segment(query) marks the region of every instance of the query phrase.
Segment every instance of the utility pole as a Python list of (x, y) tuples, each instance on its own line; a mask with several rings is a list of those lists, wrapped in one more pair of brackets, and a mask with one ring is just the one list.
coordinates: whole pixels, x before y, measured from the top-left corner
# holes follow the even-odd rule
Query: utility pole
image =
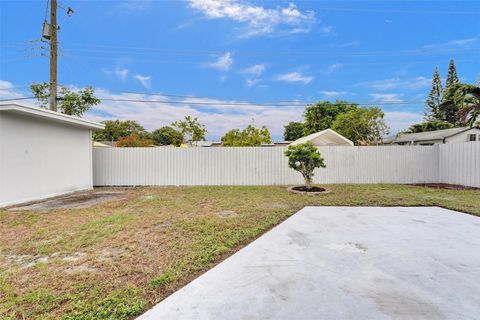
[(49, 27), (50, 37), (50, 109), (53, 111), (57, 111), (57, 0), (51, 0), (50, 29)]

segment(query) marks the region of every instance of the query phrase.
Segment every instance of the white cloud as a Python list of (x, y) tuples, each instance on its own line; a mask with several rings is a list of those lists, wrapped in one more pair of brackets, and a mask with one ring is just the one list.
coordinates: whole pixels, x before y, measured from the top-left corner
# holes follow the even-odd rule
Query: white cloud
[(291, 72), (289, 73), (283, 74), (276, 76), (276, 80), (288, 82), (302, 82), (306, 84), (310, 83), (314, 78), (311, 76), (307, 76), (302, 74), (298, 72)]
[(248, 87), (252, 87), (260, 81), (259, 79), (246, 79), (246, 86)]
[(114, 71), (116, 77), (124, 81), (125, 80), (127, 79), (129, 72), (129, 70), (125, 68), (116, 68)]
[(266, 67), (264, 64), (255, 64), (249, 67), (244, 70), (245, 73), (250, 74), (257, 76), (259, 76), (265, 71)]
[(347, 94), (347, 92), (345, 91), (320, 91), (320, 93), (327, 97), (334, 97), (341, 96)]
[(229, 19), (241, 23), (245, 26), (242, 33), (242, 37), (248, 37), (266, 34), (271, 34), (278, 31), (281, 32), (291, 33), (308, 32), (315, 21), (315, 13), (312, 11), (301, 12), (294, 3), (290, 3), (287, 7), (266, 8), (261, 6), (248, 4), (244, 1), (234, 0), (189, 0), (190, 6), (191, 7), (203, 13), (207, 18), (214, 19)]
[[(281, 137), (283, 133), (283, 125), (291, 121), (302, 121), (303, 106), (264, 106), (245, 104), (240, 101), (221, 100), (209, 98), (184, 98), (179, 104), (170, 102), (170, 98), (160, 95), (151, 95), (127, 93), (116, 94), (104, 89), (96, 88), (95, 93), (99, 98), (134, 100), (150, 100), (165, 101), (165, 103), (131, 102), (113, 101), (102, 101), (100, 105), (96, 106), (84, 116), (87, 120), (100, 121), (112, 119), (131, 120), (136, 120), (148, 130), (154, 130), (165, 125), (169, 125), (174, 121), (181, 119), (186, 115), (190, 115), (196, 117), (207, 126), (209, 138), (219, 138), (227, 131), (234, 128), (243, 128), (250, 124), (253, 117), (257, 126), (266, 125), (274, 137)], [(395, 111), (386, 111), (385, 120), (391, 128), (392, 134), (407, 128), (412, 124), (422, 121), (423, 115), (419, 113)], [(18, 90), (11, 82), (0, 80), (0, 99), (26, 97), (28, 88), (22, 91)], [(17, 102), (24, 105), (35, 105), (34, 100), (23, 100)], [(209, 105), (195, 105), (194, 102), (207, 103)], [(228, 103), (242, 103), (241, 105), (228, 105)]]
[(391, 133), (394, 134), (398, 133), (398, 132), (406, 129), (413, 124), (418, 123), (423, 121), (423, 114), (411, 112), (393, 111), (384, 111), (386, 124), (389, 125)]
[(375, 101), (379, 103), (400, 103), (405, 101), (401, 98), (403, 95), (404, 94), (386, 93), (371, 93), (373, 94), (369, 94), (374, 100)]
[[(304, 106), (272, 106), (254, 105), (240, 101), (205, 98), (183, 98), (180, 103), (171, 103), (170, 98), (160, 95), (151, 95), (127, 93), (116, 94), (104, 89), (97, 89), (96, 94), (101, 98), (135, 100), (150, 100), (165, 101), (165, 103), (102, 101), (100, 105), (95, 107), (84, 117), (94, 121), (101, 121), (109, 119), (136, 120), (148, 130), (154, 130), (162, 126), (169, 125), (174, 121), (181, 119), (187, 115), (198, 117), (201, 122), (207, 126), (209, 139), (221, 137), (227, 131), (234, 128), (243, 128), (250, 124), (253, 117), (257, 126), (266, 125), (273, 136), (281, 137), (283, 133), (283, 125), (291, 121), (301, 121)], [(209, 103), (204, 105), (194, 103)]]
[(431, 79), (421, 76), (410, 79), (392, 78), (381, 80), (377, 80), (369, 82), (361, 83), (357, 84), (357, 86), (366, 86), (372, 89), (377, 90), (405, 89), (415, 90), (425, 88), (431, 85)]
[(146, 88), (146, 89), (150, 89), (151, 87), (151, 77), (149, 76), (145, 76), (138, 74), (133, 77), (140, 82), (142, 86)]
[(472, 38), (471, 38), (451, 40), (443, 43), (431, 44), (423, 46), (421, 49), (425, 51), (455, 51), (469, 49), (476, 45), (480, 42), (480, 37), (474, 37)]
[(332, 73), (342, 68), (343, 68), (343, 64), (337, 63), (329, 65), (325, 70), (325, 73)]
[(320, 29), (321, 32), (327, 34), (328, 34), (332, 33), (334, 29), (333, 26), (329, 25), (330, 26), (325, 26), (321, 28)]
[(214, 62), (207, 65), (208, 67), (224, 71), (228, 71), (232, 65), (233, 63), (233, 58), (231, 53), (229, 51), (218, 58), (218, 60)]

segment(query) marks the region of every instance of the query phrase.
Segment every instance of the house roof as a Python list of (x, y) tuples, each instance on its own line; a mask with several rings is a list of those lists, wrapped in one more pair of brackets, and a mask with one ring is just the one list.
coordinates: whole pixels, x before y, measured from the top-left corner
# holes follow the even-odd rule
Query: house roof
[(308, 142), (312, 142), (316, 145), (326, 145), (324, 146), (333, 145), (349, 145), (353, 146), (354, 144), (352, 141), (339, 134), (331, 129), (325, 129), (327, 130), (320, 131), (298, 139), (291, 143), (290, 145), (296, 145)]
[(466, 131), (477, 128), (475, 127), (472, 128), (468, 127), (462, 127), (458, 128), (455, 128), (440, 130), (426, 132), (416, 133), (405, 134), (401, 134), (396, 138), (392, 141), (395, 142), (430, 141), (433, 140), (442, 140)]
[(86, 120), (77, 117), (66, 115), (61, 113), (39, 108), (27, 106), (16, 104), (0, 104), (0, 112), (6, 112), (20, 114), (36, 118), (42, 118), (42, 119), (54, 121), (93, 130), (104, 129), (104, 125), (103, 124)]

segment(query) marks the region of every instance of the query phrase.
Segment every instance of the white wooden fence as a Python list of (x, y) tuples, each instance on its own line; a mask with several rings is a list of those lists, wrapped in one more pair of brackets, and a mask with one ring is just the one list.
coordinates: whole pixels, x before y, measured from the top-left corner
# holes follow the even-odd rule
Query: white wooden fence
[[(93, 157), (94, 185), (99, 186), (166, 185), (284, 185), (300, 183), (302, 179), (300, 174), (289, 168), (284, 154), (285, 148), (250, 148), (94, 148)], [(373, 147), (322, 147), (318, 149), (326, 160), (327, 168), (316, 170), (315, 179), (317, 183), (428, 183), (440, 182), (480, 187), (480, 143), (464, 143), (433, 146), (395, 146)]]
[(466, 143), (445, 144), (439, 146), (439, 182), (476, 187), (480, 188), (480, 142), (468, 142)]

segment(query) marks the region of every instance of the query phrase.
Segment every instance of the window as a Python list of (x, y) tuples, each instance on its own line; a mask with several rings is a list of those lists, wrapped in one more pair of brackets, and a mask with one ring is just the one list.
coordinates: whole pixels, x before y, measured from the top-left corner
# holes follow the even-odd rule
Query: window
[(476, 134), (469, 134), (469, 141), (476, 141)]

